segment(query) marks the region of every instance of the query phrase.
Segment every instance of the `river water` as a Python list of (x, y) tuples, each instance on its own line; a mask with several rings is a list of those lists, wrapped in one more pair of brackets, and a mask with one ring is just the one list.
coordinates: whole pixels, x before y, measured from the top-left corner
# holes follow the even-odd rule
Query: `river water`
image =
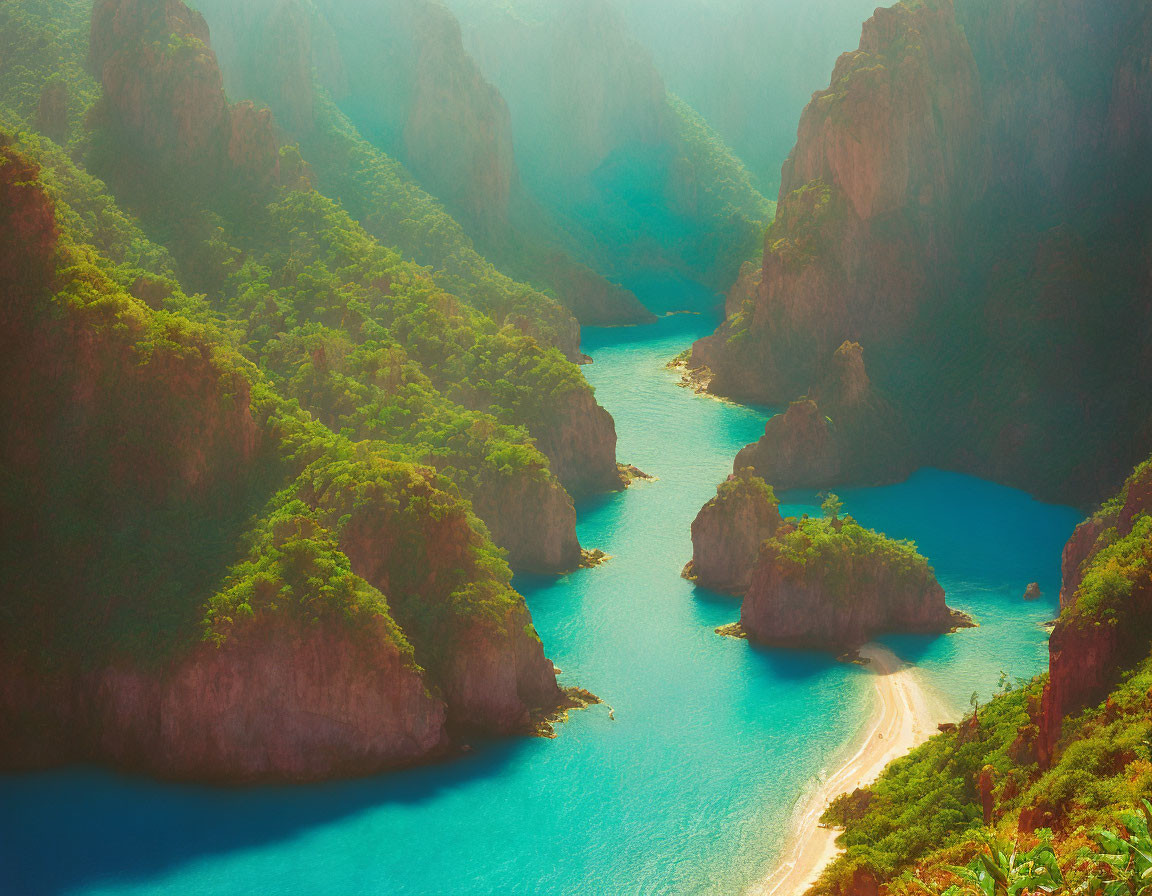
[[(587, 687), (610, 704), (574, 713), (555, 740), (523, 739), (480, 745), (462, 760), (378, 778), (306, 788), (235, 791), (161, 784), (85, 769), (0, 778), (0, 893), (201, 896), (208, 894), (502, 894), (736, 894), (772, 868), (798, 801), (841, 758), (871, 713), (874, 693), (865, 671), (817, 653), (759, 649), (713, 632), (740, 615), (737, 600), (699, 590), (678, 575), (691, 554), (689, 523), (729, 470), (736, 450), (759, 435), (770, 411), (719, 402), (682, 389), (665, 363), (716, 324), (712, 313), (668, 315), (651, 327), (586, 332), (585, 349), (596, 361), (584, 371), (618, 424), (620, 458), (659, 478), (580, 506), (580, 541), (613, 555), (606, 565), (555, 579), (518, 579), (546, 648), (567, 683)], [(974, 615), (981, 627), (938, 638), (894, 637), (884, 643), (920, 668), (923, 680), (958, 714), (973, 691), (990, 695), (1003, 671), (1022, 677), (1042, 670), (1047, 652), (1043, 622), (1056, 614), (1060, 549), (1080, 516), (1072, 509), (1042, 504), (1019, 492), (956, 474), (922, 470), (900, 486), (843, 491), (847, 512), (890, 535), (915, 539), (935, 566), (951, 605)], [(682, 283), (633, 283), (643, 298), (660, 309), (709, 309), (713, 299)], [(816, 512), (814, 494), (784, 495), (784, 513)], [(1035, 579), (1046, 594), (1038, 603), (1023, 603), (1022, 592)]]

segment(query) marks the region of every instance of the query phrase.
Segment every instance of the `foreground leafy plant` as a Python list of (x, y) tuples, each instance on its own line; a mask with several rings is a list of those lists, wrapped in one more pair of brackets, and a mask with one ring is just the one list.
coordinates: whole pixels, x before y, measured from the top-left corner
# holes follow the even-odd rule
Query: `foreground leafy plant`
[(1024, 853), (1019, 852), (1015, 844), (1010, 847), (1000, 842), (988, 840), (988, 853), (981, 853), (966, 866), (950, 869), (965, 883), (948, 888), (944, 896), (959, 896), (974, 890), (987, 896), (1017, 896), (1024, 893), (1055, 893), (1063, 890), (1064, 882), (1056, 854), (1046, 837), (1039, 845)]

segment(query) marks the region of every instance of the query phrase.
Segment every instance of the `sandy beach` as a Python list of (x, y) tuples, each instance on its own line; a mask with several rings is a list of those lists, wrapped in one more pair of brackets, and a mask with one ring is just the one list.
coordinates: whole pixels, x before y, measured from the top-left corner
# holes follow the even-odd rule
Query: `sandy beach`
[(748, 896), (798, 896), (808, 889), (838, 852), (835, 841), (838, 831), (819, 826), (819, 820), (828, 804), (836, 797), (874, 781), (888, 763), (928, 739), (945, 716), (944, 710), (933, 702), (917, 680), (914, 669), (887, 649), (877, 644), (869, 644), (858, 651), (874, 674), (879, 704), (855, 753), (826, 779), (800, 810), (783, 863), (772, 873), (749, 889)]

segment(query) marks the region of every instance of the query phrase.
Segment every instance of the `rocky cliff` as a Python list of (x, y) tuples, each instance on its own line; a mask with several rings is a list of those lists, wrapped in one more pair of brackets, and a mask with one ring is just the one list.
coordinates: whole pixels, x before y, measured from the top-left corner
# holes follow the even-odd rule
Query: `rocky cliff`
[(0, 766), (22, 769), (75, 761), (101, 762), (163, 776), (234, 781), (305, 780), (371, 772), (439, 755), (461, 735), (521, 733), (563, 698), (522, 599), (508, 587), (510, 574), (466, 503), (431, 469), (384, 460), (379, 446), (351, 446), (278, 397), (255, 366), (237, 356), (211, 327), (151, 308), (120, 287), (96, 249), (58, 241), (56, 217), (35, 165), (6, 146), (0, 148), (0, 375), (0, 408), (22, 424), (0, 433), (0, 573), (9, 586), (0, 605), (0, 729)]
[(494, 542), (508, 551), (508, 562), (515, 570), (545, 573), (567, 572), (578, 568), (581, 558), (581, 547), (575, 532), (576, 514), (572, 500), (555, 479), (522, 476), (500, 479), (471, 496), (476, 514), (487, 524)]
[[(759, 283), (747, 289), (718, 331), (695, 345), (694, 363), (710, 367), (716, 392), (773, 404), (791, 401), (825, 379), (836, 347), (847, 340), (862, 344), (874, 385), (891, 403), (911, 438), (883, 444), (887, 426), (858, 432), (849, 440), (848, 453), (888, 457), (895, 468), (914, 462), (970, 470), (1062, 500), (1098, 501), (1140, 456), (1149, 409), (1147, 385), (1149, 178), (1134, 156), (1150, 148), (1139, 105), (1147, 90), (1148, 10), (1133, 0), (1110, 4), (1070, 0), (1053, 16), (1036, 0), (923, 0), (879, 10), (864, 26), (859, 49), (839, 58), (828, 89), (816, 94), (802, 116), (796, 146), (783, 168), (777, 216), (765, 243)], [(835, 466), (827, 468), (825, 486), (846, 475)], [(1066, 434), (1086, 429), (1098, 437), (1074, 440)], [(1110, 384), (1131, 383), (1123, 399)]]
[(1152, 581), (1148, 573), (1148, 559), (1152, 549), (1152, 467), (1147, 462), (1133, 473), (1118, 496), (1077, 528), (1064, 550), (1060, 616), (1050, 639), (1049, 678), (1044, 688), (1038, 722), (1038, 754), (1043, 765), (1052, 762), (1065, 717), (1102, 699), (1115, 685), (1121, 673), (1146, 656), (1152, 634), (1147, 621), (1152, 617)]
[(745, 469), (732, 476), (718, 487), (716, 496), (704, 505), (692, 524), (693, 557), (683, 573), (704, 587), (742, 595), (748, 588), (762, 543), (773, 536), (783, 523), (773, 489), (750, 470)]
[(112, 146), (106, 151), (117, 156), (109, 172), (122, 172), (125, 154), (144, 170), (188, 183), (190, 187), (223, 191), (231, 188), (262, 189), (274, 184), (279, 178), (279, 143), (270, 115), (246, 102), (232, 107), (225, 97), (221, 75), (210, 46), (208, 28), (202, 16), (177, 0), (156, 3), (148, 0), (100, 0), (93, 9), (89, 67), (105, 89), (101, 115), (107, 117)]
[(929, 564), (908, 544), (890, 540), (848, 519), (825, 521), (808, 519), (781, 528), (775, 537), (763, 543), (741, 610), (741, 625), (750, 639), (761, 643), (849, 650), (860, 646), (879, 634), (889, 632), (945, 633), (967, 621), (945, 605), (945, 596)]
[(538, 447), (549, 459), (553, 472), (572, 496), (577, 499), (599, 492), (618, 490), (623, 485), (616, 463), (616, 433), (614, 421), (609, 413), (597, 404), (591, 391), (582, 389), (569, 392), (551, 412), (548, 421), (533, 431)]
[(273, 623), (221, 648), (206, 643), (160, 671), (121, 663), (94, 670), (44, 669), (6, 657), (0, 701), (7, 724), (0, 738), (0, 763), (7, 768), (36, 768), (62, 763), (97, 762), (164, 777), (214, 781), (301, 781), (370, 773), (430, 756), (447, 748), (444, 703), (430, 693), (418, 667), (382, 632), (359, 640), (341, 626), (287, 627)]
[(762, 438), (738, 452), (734, 469), (752, 468), (766, 480), (782, 490), (821, 486), (830, 482), (846, 482), (876, 484), (900, 480), (912, 467), (911, 459), (900, 452), (908, 437), (891, 405), (874, 388), (865, 369), (862, 348), (858, 343), (845, 342), (835, 352), (822, 384), (812, 390), (811, 396), (791, 403), (785, 412), (768, 419)]

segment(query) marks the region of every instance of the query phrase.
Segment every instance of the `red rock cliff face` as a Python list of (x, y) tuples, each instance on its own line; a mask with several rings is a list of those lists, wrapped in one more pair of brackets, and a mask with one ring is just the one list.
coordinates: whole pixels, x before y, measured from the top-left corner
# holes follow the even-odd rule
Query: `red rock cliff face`
[(339, 626), (277, 623), (255, 626), (251, 633), (219, 649), (207, 643), (160, 671), (114, 666), (96, 671), (43, 673), (6, 656), (0, 700), (8, 724), (0, 738), (0, 755), (7, 767), (38, 767), (62, 762), (99, 761), (164, 777), (229, 781), (302, 781), (370, 773), (429, 756), (446, 745), (444, 703), (428, 691), (419, 669), (391, 643), (385, 632), (351, 632)]
[[(496, 733), (524, 732), (534, 709), (555, 707), (561, 700), (554, 667), (545, 655), (521, 599), (509, 599), (512, 608), (501, 611), (498, 621), (487, 611), (457, 616), (448, 589), (460, 568), (467, 568), (476, 539), (461, 509), (430, 518), (420, 540), (423, 552), (414, 554), (395, 516), (404, 510), (372, 502), (355, 506), (339, 540), (356, 573), (386, 594), (404, 595), (393, 603), (392, 611), (414, 645), (416, 658), (440, 687), (447, 704), (450, 725)], [(341, 503), (330, 510), (334, 515), (348, 510)], [(428, 488), (427, 484), (413, 483), (415, 492)]]
[[(859, 50), (840, 57), (829, 89), (816, 94), (802, 117), (796, 146), (783, 169), (778, 215), (766, 241), (759, 284), (745, 276), (720, 330), (694, 346), (694, 362), (712, 368), (715, 392), (782, 405), (823, 382), (834, 347), (848, 339), (864, 345), (872, 378), (913, 438), (883, 446), (885, 427), (855, 433), (846, 447), (852, 453), (887, 453), (893, 465), (921, 462), (970, 470), (1062, 500), (1098, 501), (1141, 456), (1148, 408), (1148, 283), (1145, 258), (1152, 181), (1140, 159), (1151, 145), (1145, 114), (1152, 35), (1146, 6), (1132, 0), (1108, 4), (1080, 0), (957, 0), (929, 0), (881, 9), (864, 26)], [(1132, 382), (1135, 401), (1119, 402), (1106, 382)], [(1069, 441), (1067, 432), (1086, 427), (1100, 438)], [(828, 486), (844, 472), (830, 467)]]
[[(767, 489), (748, 484), (750, 478), (746, 475), (733, 477), (718, 489), (718, 494), (703, 507), (692, 523), (693, 558), (686, 572), (704, 587), (741, 595), (748, 589), (761, 544), (783, 524), (774, 495)], [(762, 479), (752, 481), (762, 486)]]
[(844, 464), (843, 449), (838, 443), (834, 426), (813, 399), (803, 399), (791, 403), (786, 411), (771, 418), (766, 424), (765, 433), (757, 442), (747, 446), (739, 452), (734, 465), (735, 469), (752, 468), (767, 481), (783, 490), (819, 486), (824, 483), (842, 480), (841, 473)]
[[(905, 431), (890, 404), (874, 388), (865, 368), (860, 344), (845, 341), (834, 354), (824, 382), (811, 392), (813, 397), (791, 402), (786, 412), (768, 420), (762, 438), (738, 452), (734, 467), (737, 471), (749, 466), (779, 490), (821, 486), (831, 482), (878, 483), (897, 481), (909, 472)], [(863, 444), (871, 450), (859, 450)]]
[(462, 209), (469, 218), (476, 221), (503, 219), (518, 177), (513, 150), (509, 112), (502, 96), (484, 78), (475, 62), (464, 51), (459, 24), (447, 9), (430, 4), (422, 11), (410, 109), (403, 131), (404, 157), (415, 171), (433, 185), (450, 207)]
[(488, 526), (494, 542), (508, 551), (508, 562), (515, 570), (549, 573), (570, 571), (580, 566), (581, 548), (575, 532), (576, 515), (572, 500), (555, 479), (539, 479), (522, 476), (515, 479), (505, 478), (478, 492), (472, 499), (475, 512)]
[(23, 315), (32, 296), (48, 287), (54, 269), (57, 235), (54, 206), (39, 186), (39, 167), (10, 148), (4, 135), (0, 134), (0, 233), (4, 237), (0, 242), (0, 282), (5, 294), (0, 306), (0, 320), (14, 321), (17, 315)]
[[(829, 89), (816, 94), (801, 118), (797, 145), (783, 168), (777, 218), (764, 254), (761, 284), (745, 318), (696, 345), (696, 359), (713, 368), (715, 390), (777, 403), (793, 397), (818, 378), (819, 363), (847, 339), (866, 345), (897, 341), (913, 322), (927, 286), (926, 271), (941, 264), (953, 207), (967, 195), (960, 184), (981, 167), (980, 131), (981, 97), (975, 64), (950, 2), (940, 1), (880, 10), (865, 24), (859, 50), (840, 57)], [(726, 343), (734, 326), (747, 328), (754, 337), (731, 346)]]
[(741, 624), (751, 640), (771, 644), (849, 649), (858, 647), (882, 632), (942, 633), (950, 630), (957, 623), (945, 602), (944, 592), (932, 574), (913, 580), (883, 564), (864, 560), (850, 560), (832, 569), (818, 564), (802, 567), (782, 560), (771, 540), (763, 550), (742, 605)]
[(592, 392), (585, 390), (573, 390), (555, 410), (552, 422), (533, 431), (538, 447), (549, 459), (553, 472), (572, 496), (578, 500), (587, 495), (621, 488), (621, 480), (616, 464), (616, 434), (614, 421), (609, 413), (596, 402)]
[(1118, 612), (1100, 613), (1081, 607), (1079, 590), (1086, 574), (1102, 549), (1131, 533), (1136, 522), (1152, 510), (1152, 468), (1142, 468), (1126, 482), (1122, 504), (1079, 525), (1064, 549), (1062, 569), (1061, 614), (1050, 640), (1049, 680), (1045, 687), (1040, 708), (1038, 750), (1041, 763), (1047, 767), (1056, 752), (1064, 718), (1106, 696), (1121, 672), (1146, 653), (1148, 641), (1147, 620), (1152, 614), (1152, 582), (1144, 572), (1133, 580)]

